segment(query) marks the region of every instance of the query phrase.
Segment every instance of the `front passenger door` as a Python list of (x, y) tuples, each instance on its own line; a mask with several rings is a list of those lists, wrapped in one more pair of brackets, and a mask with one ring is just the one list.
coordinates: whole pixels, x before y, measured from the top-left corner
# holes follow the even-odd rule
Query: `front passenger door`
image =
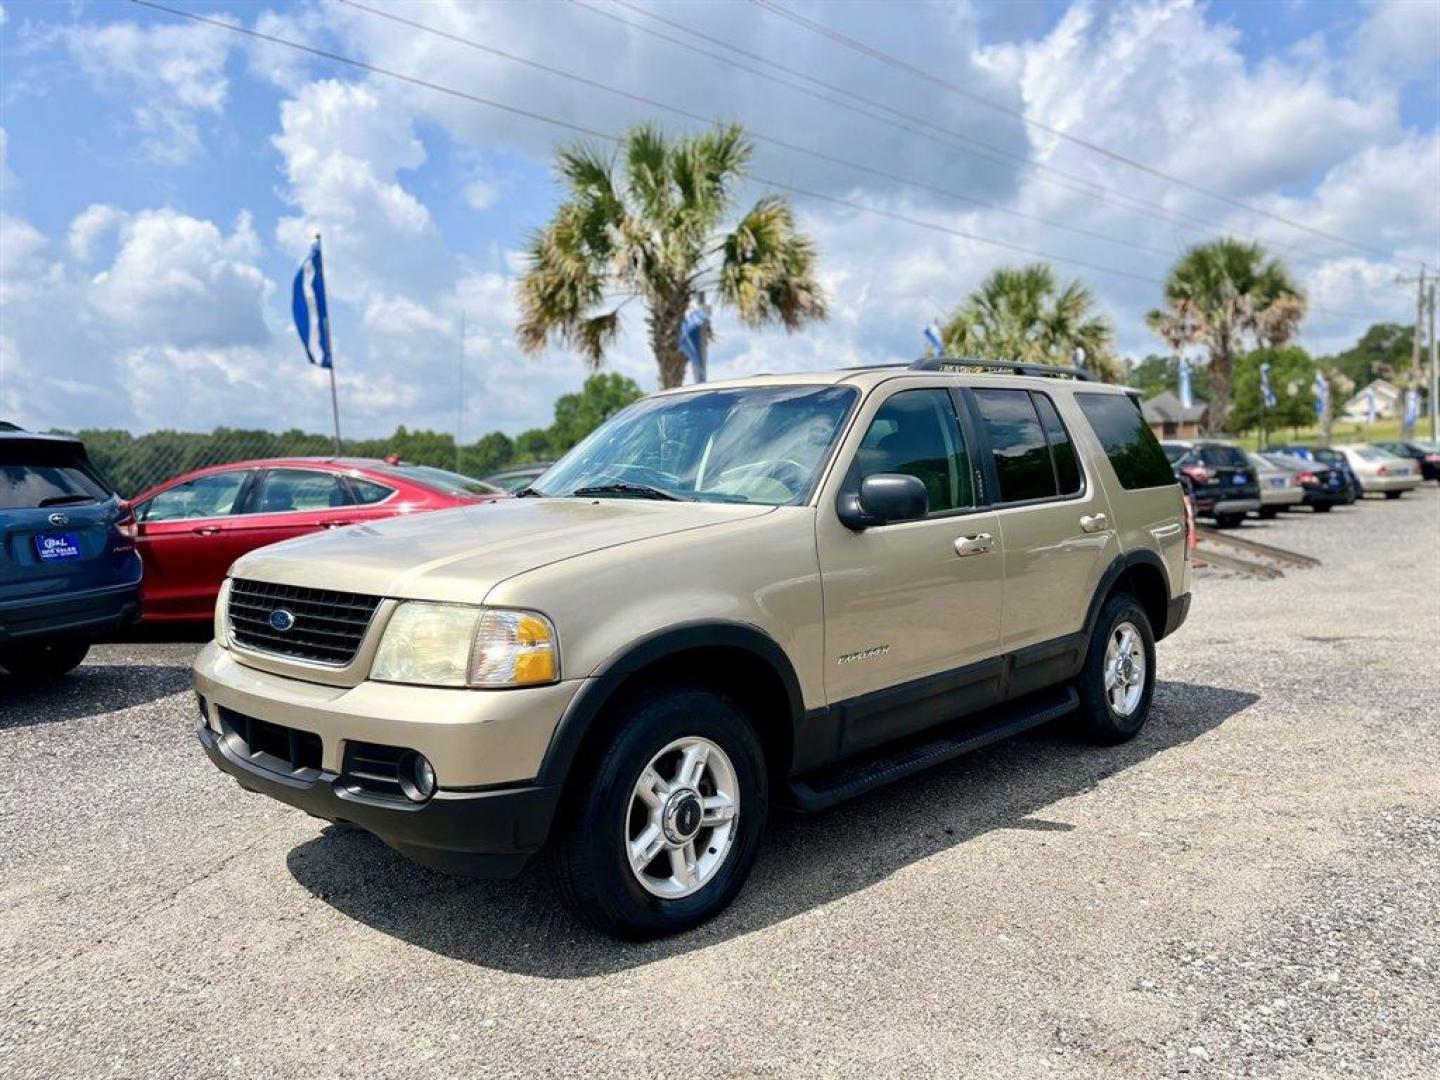
[(821, 507), (817, 519), (817, 542), (823, 588), (827, 698), (843, 717), (841, 752), (857, 751), (991, 703), (998, 687), (1003, 560), (995, 514), (977, 507), (977, 474), (948, 388), (932, 387), (897, 391), (877, 407), (853, 456), (842, 491), (857, 490), (862, 478), (877, 473), (905, 473), (923, 480), (931, 509), (925, 520), (894, 523), (854, 531), (839, 522), (833, 501)]

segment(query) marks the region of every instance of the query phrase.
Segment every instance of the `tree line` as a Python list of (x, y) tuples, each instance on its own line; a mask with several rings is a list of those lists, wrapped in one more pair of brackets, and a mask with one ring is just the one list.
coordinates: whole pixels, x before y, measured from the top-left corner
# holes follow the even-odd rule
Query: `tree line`
[[(452, 433), (397, 428), (391, 436), (342, 440), (342, 456), (372, 458), (398, 457), (402, 461), (454, 470), (473, 477), (482, 477), (512, 465), (555, 459), (575, 445), (614, 412), (644, 395), (635, 381), (615, 373), (596, 373), (587, 378), (580, 391), (557, 398), (550, 426), (526, 431), (513, 438), (497, 430), (458, 447)], [(140, 435), (113, 429), (89, 429), (76, 432), (83, 439), (92, 463), (123, 496), (131, 497), (160, 481), (201, 467), (243, 460), (283, 457), (333, 457), (334, 443), (331, 435), (292, 430), (279, 433), (255, 429), (219, 428), (207, 433), (162, 430)]]

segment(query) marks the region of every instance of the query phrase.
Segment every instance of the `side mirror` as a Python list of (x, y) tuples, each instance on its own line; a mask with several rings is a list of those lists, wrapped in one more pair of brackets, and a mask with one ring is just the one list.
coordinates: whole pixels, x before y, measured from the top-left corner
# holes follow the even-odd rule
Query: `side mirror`
[(857, 530), (885, 524), (924, 519), (929, 513), (928, 496), (923, 481), (911, 475), (894, 473), (878, 473), (865, 477), (857, 493), (851, 492), (841, 496), (837, 510), (840, 521), (849, 528)]

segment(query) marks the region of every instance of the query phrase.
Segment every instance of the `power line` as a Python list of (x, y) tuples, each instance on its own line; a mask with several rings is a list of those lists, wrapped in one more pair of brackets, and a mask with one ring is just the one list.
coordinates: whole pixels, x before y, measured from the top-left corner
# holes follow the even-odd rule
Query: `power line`
[[(621, 137), (576, 123), (501, 102), (331, 51), (245, 27), (231, 22), (171, 7), (153, 0), (130, 0), (135, 4), (281, 46), (494, 109), (611, 143), (621, 144)], [(1163, 286), (1162, 279), (1023, 246), (808, 189), (751, 173), (756, 182), (809, 198), (922, 228), (1052, 261), (1081, 267), (1095, 272)], [(1366, 320), (1372, 316), (1321, 308), (1311, 305), (1313, 309)]]
[[(611, 0), (616, 4), (644, 17), (740, 55), (831, 92), (909, 122), (902, 123), (787, 80), (607, 11), (581, 0), (569, 0), (575, 6), (658, 39), (848, 111), (928, 139), (995, 165), (1017, 164), (1024, 171), (1036, 173), (1036, 179), (1122, 209), (1152, 217), (1207, 236), (1217, 235), (1215, 222), (1173, 210), (1160, 203), (1108, 188), (1093, 180), (1037, 162), (852, 91), (733, 44), (625, 0)], [(1296, 252), (1296, 258), (1319, 258), (1315, 253), (1302, 251), (1293, 243), (1270, 241), (1272, 246)], [(1259, 243), (1261, 239), (1240, 229), (1223, 231)], [(921, 130), (915, 123), (940, 134)]]
[[(890, 181), (1055, 229), (1171, 259), (1176, 253), (1105, 233), (1045, 218), (823, 152), (747, 127), (747, 134), (756, 141)], [(336, 0), (341, 3), (373, 16), (415, 29), (588, 87), (708, 125), (715, 119), (669, 103), (632, 92), (395, 14), (375, 8), (358, 0)]]
[(1175, 176), (1126, 155), (1034, 119), (1023, 112), (987, 98), (906, 61), (790, 10), (774, 0), (750, 0), (754, 4), (812, 32), (859, 53), (907, 72), (917, 78), (948, 90), (972, 102), (1017, 119), (1026, 124), (1137, 170), (1254, 214), (1264, 216), (1290, 227), (1390, 259), (1394, 258), (1392, 253), (1310, 226)]

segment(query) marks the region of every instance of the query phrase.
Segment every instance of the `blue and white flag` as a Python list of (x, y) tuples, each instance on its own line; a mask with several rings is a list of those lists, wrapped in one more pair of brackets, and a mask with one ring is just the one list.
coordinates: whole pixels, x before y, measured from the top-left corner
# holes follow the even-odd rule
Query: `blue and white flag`
[(1269, 375), (1271, 368), (1271, 363), (1262, 363), (1259, 369), (1261, 393), (1265, 408), (1274, 408), (1278, 402), (1271, 387)]
[(682, 322), (679, 333), (679, 347), (691, 366), (695, 383), (705, 382), (707, 376), (703, 337), (709, 316), (703, 307), (695, 307), (687, 314)]
[(943, 356), (945, 352), (943, 340), (938, 320), (933, 320), (923, 331), (926, 341), (935, 351), (936, 355)]
[(332, 360), (326, 295), (323, 274), (320, 241), (318, 235), (309, 253), (294, 278), (292, 308), (296, 328), (310, 363), (332, 369)]
[(1414, 427), (1419, 417), (1419, 392), (1413, 387), (1406, 390), (1404, 424), (1407, 429)]
[(1192, 408), (1194, 404), (1191, 373), (1188, 359), (1181, 357), (1179, 363), (1179, 399), (1182, 406), (1187, 409)]
[(1377, 401), (1375, 389), (1373, 386), (1366, 388), (1366, 424), (1373, 424), (1377, 418)]
[(1315, 400), (1315, 409), (1317, 418), (1323, 416), (1328, 403), (1329, 395), (1329, 385), (1322, 372), (1317, 370), (1315, 374), (1313, 389)]

